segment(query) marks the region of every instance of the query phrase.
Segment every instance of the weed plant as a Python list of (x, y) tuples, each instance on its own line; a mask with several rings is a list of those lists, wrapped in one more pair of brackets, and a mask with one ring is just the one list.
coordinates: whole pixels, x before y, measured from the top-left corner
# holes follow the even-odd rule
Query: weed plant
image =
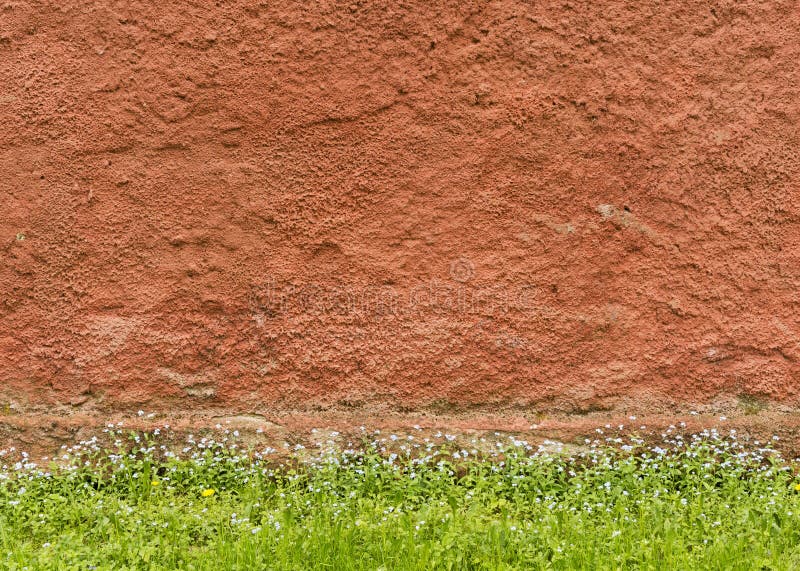
[(364, 431), (359, 442), (347, 442), (335, 433), (315, 449), (286, 445), (282, 449), (244, 450), (236, 431), (222, 430), (176, 442), (177, 436), (166, 427), (150, 433), (129, 432), (111, 425), (102, 439), (95, 438), (64, 450), (58, 458), (35, 462), (15, 449), (0, 451), (0, 569), (61, 570), (307, 570), (628, 569), (800, 569), (800, 490), (793, 465), (769, 446), (740, 444), (734, 431), (723, 436), (714, 431), (684, 437), (671, 427), (654, 446), (635, 436), (599, 429), (598, 439), (564, 449), (554, 442), (535, 446), (511, 436), (496, 435), (494, 439), (414, 432), (396, 436)]

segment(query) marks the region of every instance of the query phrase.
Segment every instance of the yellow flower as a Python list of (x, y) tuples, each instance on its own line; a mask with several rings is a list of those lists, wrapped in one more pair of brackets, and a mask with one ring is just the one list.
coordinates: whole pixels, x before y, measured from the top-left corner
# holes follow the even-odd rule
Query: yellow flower
[(154, 481), (151, 481), (151, 485), (155, 487), (156, 486), (160, 485), (160, 482), (156, 480), (152, 480)]
[(800, 491), (800, 483), (799, 483), (795, 485), (794, 488), (796, 491)]
[(214, 489), (206, 489), (201, 492), (202, 497), (209, 497), (213, 496), (216, 492)]

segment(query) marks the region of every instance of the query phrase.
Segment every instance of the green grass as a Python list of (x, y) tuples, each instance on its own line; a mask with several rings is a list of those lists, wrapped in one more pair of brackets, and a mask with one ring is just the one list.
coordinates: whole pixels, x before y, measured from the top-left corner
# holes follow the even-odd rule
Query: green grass
[(799, 569), (800, 561), (800, 500), (792, 465), (768, 448), (746, 451), (735, 439), (710, 433), (685, 439), (668, 434), (660, 447), (648, 447), (634, 436), (605, 438), (569, 453), (547, 452), (511, 437), (498, 443), (466, 438), (370, 435), (370, 440), (310, 450), (244, 452), (233, 444), (232, 435), (180, 443), (180, 453), (168, 452), (179, 444), (166, 432), (159, 435), (109, 433), (108, 447), (92, 440), (67, 451), (58, 465), (38, 466), (13, 451), (3, 451), (0, 475), (0, 569), (153, 569), (240, 570), (551, 569), (747, 569)]

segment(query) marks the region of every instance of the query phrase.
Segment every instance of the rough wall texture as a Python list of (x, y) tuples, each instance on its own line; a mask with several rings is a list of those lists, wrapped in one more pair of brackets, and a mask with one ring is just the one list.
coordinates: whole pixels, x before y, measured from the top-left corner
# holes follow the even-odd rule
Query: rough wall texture
[(793, 1), (500, 1), (194, 2), (96, 2), (11, 0), (0, 7), (0, 401), (24, 408), (61, 405), (90, 410), (138, 407), (283, 409), (404, 407), (408, 410), (515, 407), (578, 411), (639, 406), (652, 410), (737, 398), (796, 403), (800, 381), (800, 11)]

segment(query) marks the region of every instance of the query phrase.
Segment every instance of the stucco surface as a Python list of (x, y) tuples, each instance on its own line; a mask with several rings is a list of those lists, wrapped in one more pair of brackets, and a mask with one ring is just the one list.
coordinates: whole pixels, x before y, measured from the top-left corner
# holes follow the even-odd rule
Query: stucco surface
[(800, 10), (790, 1), (651, 2), (598, 1), (96, 2), (11, 0), (0, 5), (0, 399), (18, 410), (285, 410), (398, 411), (523, 410), (573, 412), (642, 409), (658, 413), (706, 403), (794, 405), (800, 382)]

